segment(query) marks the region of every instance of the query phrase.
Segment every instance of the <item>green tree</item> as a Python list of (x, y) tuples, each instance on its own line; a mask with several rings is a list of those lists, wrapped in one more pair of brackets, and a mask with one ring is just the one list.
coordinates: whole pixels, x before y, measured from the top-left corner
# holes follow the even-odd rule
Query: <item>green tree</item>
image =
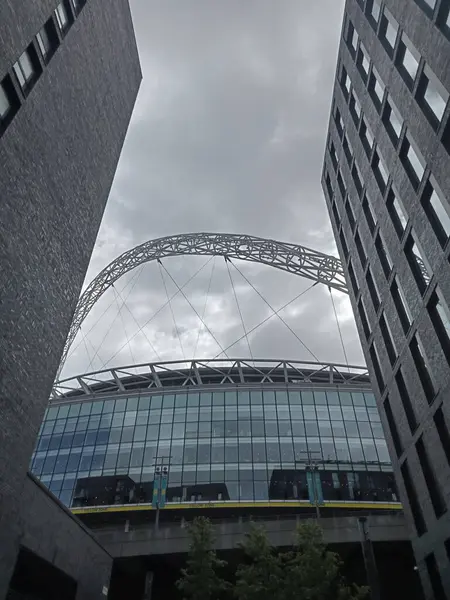
[(297, 529), (294, 547), (290, 552), (280, 553), (270, 546), (263, 528), (253, 526), (242, 546), (245, 553), (245, 562), (237, 569), (234, 595), (239, 600), (366, 600), (368, 593), (368, 588), (347, 584), (340, 573), (341, 563), (338, 554), (329, 551), (323, 541), (322, 529), (312, 522), (306, 522)]
[(320, 527), (314, 522), (306, 522), (298, 527), (296, 534), (294, 549), (284, 555), (284, 579), (285, 587), (284, 592), (286, 598), (295, 598), (299, 600), (363, 600), (368, 597), (368, 588), (346, 583), (340, 572), (342, 564), (338, 554), (327, 549), (323, 539), (323, 533)]
[(251, 531), (247, 534), (244, 542), (241, 546), (244, 551), (245, 557), (245, 563), (239, 566), (236, 573), (236, 584), (234, 590), (234, 594), (238, 600), (276, 600), (281, 597), (280, 595), (283, 572), (282, 563), (279, 554), (275, 552), (268, 542), (265, 530), (252, 524)]
[(213, 548), (214, 538), (213, 530), (209, 519), (202, 517), (197, 517), (189, 527), (190, 545), (185, 569), (182, 569), (182, 575), (176, 584), (182, 594), (184, 599), (189, 600), (215, 600), (228, 588), (228, 584), (219, 576), (218, 571), (225, 565), (224, 561), (218, 559), (216, 553)]

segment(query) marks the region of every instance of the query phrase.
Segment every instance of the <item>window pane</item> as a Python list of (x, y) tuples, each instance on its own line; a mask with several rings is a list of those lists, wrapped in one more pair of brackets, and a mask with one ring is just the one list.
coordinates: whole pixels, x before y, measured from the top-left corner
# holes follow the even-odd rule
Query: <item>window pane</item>
[(448, 92), (447, 92), (431, 69), (430, 69), (426, 63), (419, 87), (418, 94), (420, 99), (424, 100), (427, 106), (436, 118), (439, 123), (442, 119), (449, 96)]
[(402, 34), (401, 41), (399, 51), (399, 63), (406, 71), (410, 79), (411, 86), (415, 79), (417, 73), (420, 56), (409, 39), (404, 32)]
[(4, 117), (8, 111), (10, 107), (10, 105), (3, 87), (0, 83), (0, 118)]

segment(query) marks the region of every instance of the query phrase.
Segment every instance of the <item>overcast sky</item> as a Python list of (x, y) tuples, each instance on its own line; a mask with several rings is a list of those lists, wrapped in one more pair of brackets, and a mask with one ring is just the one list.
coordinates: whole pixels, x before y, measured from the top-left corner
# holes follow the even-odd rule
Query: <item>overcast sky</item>
[[(337, 254), (320, 184), (324, 148), (344, 0), (216, 0), (130, 0), (143, 74), (141, 87), (90, 266), (86, 283), (121, 252), (148, 240), (162, 236), (195, 231), (243, 233), (297, 243), (328, 253)], [(172, 303), (175, 323), (168, 305), (138, 334), (138, 329), (168, 300), (158, 264), (151, 263), (120, 279), (93, 309), (74, 344), (63, 375), (67, 376), (100, 368), (156, 360), (215, 356), (221, 349), (205, 329), (199, 333), (199, 320), (180, 293)], [(184, 291), (223, 348), (244, 334), (226, 264), (219, 258), (210, 261)], [(318, 285), (282, 312), (283, 318), (320, 361), (345, 362), (328, 289)], [(226, 352), (229, 356), (310, 360), (315, 359), (276, 316), (249, 335), (250, 350), (245, 338)], [(235, 263), (274, 308), (278, 309), (312, 283), (257, 264)], [(272, 313), (232, 265), (230, 271), (247, 331)], [(364, 364), (348, 299), (338, 293), (334, 295), (350, 364)], [(205, 258), (183, 257), (164, 260), (164, 267), (181, 286), (206, 262)], [(177, 290), (167, 274), (163, 271), (169, 296)]]

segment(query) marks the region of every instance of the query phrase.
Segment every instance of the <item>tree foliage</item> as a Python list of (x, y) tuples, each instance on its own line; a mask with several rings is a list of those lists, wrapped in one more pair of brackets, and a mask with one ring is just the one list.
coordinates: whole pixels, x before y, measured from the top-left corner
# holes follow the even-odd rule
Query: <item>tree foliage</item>
[(218, 558), (213, 548), (214, 538), (212, 526), (209, 520), (203, 517), (198, 517), (189, 528), (190, 546), (186, 567), (176, 585), (186, 600), (216, 600), (224, 595), (227, 599), (233, 596), (238, 600), (366, 600), (368, 596), (368, 588), (346, 583), (340, 572), (342, 564), (338, 555), (328, 549), (324, 542), (321, 528), (315, 522), (307, 522), (299, 526), (295, 535), (295, 540), (292, 550), (285, 552), (279, 552), (270, 545), (264, 528), (253, 524), (241, 547), (244, 552), (244, 560), (237, 569), (235, 585), (232, 586), (224, 580), (220, 573), (226, 563)]
[(187, 561), (186, 568), (182, 570), (182, 576), (177, 582), (177, 586), (186, 600), (215, 600), (228, 588), (228, 584), (224, 580), (218, 573), (223, 566), (225, 566), (225, 562), (218, 559), (215, 551), (213, 550), (214, 538), (212, 527), (210, 522), (207, 518), (201, 517), (197, 517), (189, 527), (190, 541), (190, 546)]
[(328, 550), (323, 541), (322, 530), (314, 523), (310, 522), (300, 525), (297, 530), (294, 547), (290, 552), (278, 553), (269, 545), (264, 529), (253, 527), (243, 546), (246, 557), (246, 563), (240, 566), (236, 574), (235, 596), (239, 600), (280, 600), (290, 598), (297, 600), (364, 600), (368, 595), (368, 589), (354, 585), (348, 585), (340, 574), (341, 562), (337, 554)]

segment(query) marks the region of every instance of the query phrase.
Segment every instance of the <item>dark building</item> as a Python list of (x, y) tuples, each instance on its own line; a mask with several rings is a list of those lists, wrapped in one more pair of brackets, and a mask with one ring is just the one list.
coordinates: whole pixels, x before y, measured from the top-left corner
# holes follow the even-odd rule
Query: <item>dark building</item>
[(322, 182), (337, 244), (346, 272), (352, 303), (365, 356), (369, 366), (402, 500), (410, 520), (416, 559), (427, 596), (439, 599), (450, 598), (450, 318), (450, 243), (450, 119), (449, 95), (450, 87), (450, 2), (443, 0), (346, 0)]
[[(58, 584), (53, 589), (53, 595), (99, 597), (109, 576), (110, 558), (81, 526), (40, 484), (27, 475), (28, 466), (93, 247), (141, 79), (141, 74), (129, 7), (127, 0), (42, 0), (38, 2), (17, 0), (0, 4), (0, 598), (5, 598), (11, 581), (12, 591), (33, 595), (33, 582), (25, 589), (18, 589), (25, 579), (19, 573), (52, 573)], [(37, 595), (52, 598), (48, 590), (42, 590)]]

